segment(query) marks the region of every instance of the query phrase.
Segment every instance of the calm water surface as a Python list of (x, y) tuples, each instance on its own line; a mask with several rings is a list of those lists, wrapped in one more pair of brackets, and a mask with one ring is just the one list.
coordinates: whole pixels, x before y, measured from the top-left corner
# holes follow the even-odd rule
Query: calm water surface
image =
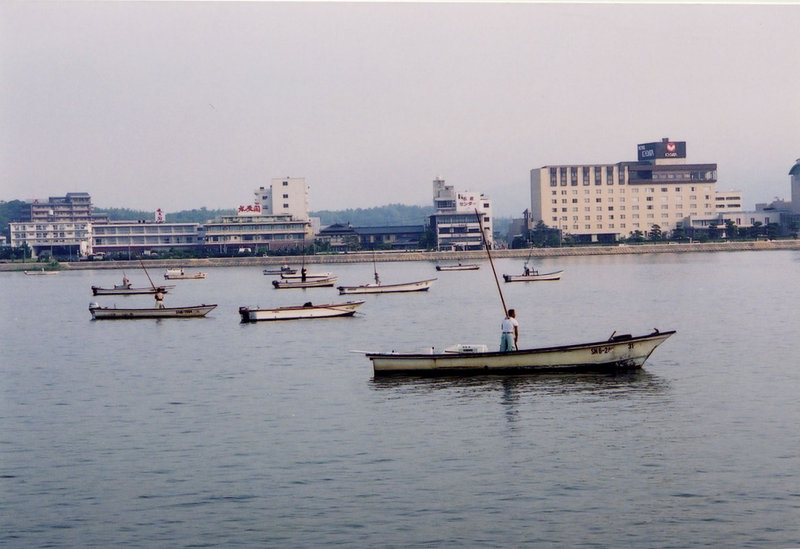
[[(378, 264), (384, 283), (439, 277), (428, 293), (370, 296), (355, 318), (240, 325), (237, 307), (332, 302), (340, 299), (333, 289), (273, 290), (260, 268), (209, 268), (207, 280), (176, 281), (167, 305), (220, 304), (206, 319), (91, 321), (87, 304), (150, 305), (149, 296), (92, 298), (90, 286), (118, 283), (121, 271), (64, 272), (48, 278), (0, 272), (0, 545), (8, 547), (196, 547), (200, 546), (493, 547), (527, 546), (624, 547), (787, 547), (800, 545), (800, 373), (796, 349), (800, 322), (800, 252), (778, 251), (625, 257), (550, 258), (536, 263), (541, 270), (565, 269), (561, 282), (503, 285), (507, 305), (517, 308), (523, 347), (606, 339), (610, 334), (675, 329), (679, 332), (658, 349), (642, 371), (619, 376), (574, 375), (443, 379), (373, 379), (370, 362), (352, 350), (410, 350), (461, 343), (498, 344), (502, 311), (488, 262), (478, 271), (436, 273), (431, 262)], [(344, 285), (370, 281), (371, 264), (313, 266), (335, 272)], [(499, 272), (520, 272), (522, 260), (499, 260)], [(142, 272), (127, 272), (136, 286), (147, 283)]]

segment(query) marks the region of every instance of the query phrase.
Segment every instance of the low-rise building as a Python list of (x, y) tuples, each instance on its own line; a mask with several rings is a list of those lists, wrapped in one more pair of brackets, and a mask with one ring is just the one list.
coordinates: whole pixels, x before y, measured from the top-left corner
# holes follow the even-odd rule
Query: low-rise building
[(225, 254), (245, 250), (252, 252), (266, 251), (276, 251), (304, 247), (314, 239), (309, 219), (303, 220), (294, 220), (291, 215), (268, 216), (257, 213), (245, 211), (233, 216), (224, 216), (217, 220), (205, 224), (205, 246), (217, 252)]
[(92, 224), (92, 244), (90, 253), (120, 254), (132, 257), (147, 253), (185, 249), (200, 249), (204, 244), (204, 237), (202, 225), (198, 223), (171, 223), (160, 221), (133, 220), (135, 221), (117, 221), (97, 222)]

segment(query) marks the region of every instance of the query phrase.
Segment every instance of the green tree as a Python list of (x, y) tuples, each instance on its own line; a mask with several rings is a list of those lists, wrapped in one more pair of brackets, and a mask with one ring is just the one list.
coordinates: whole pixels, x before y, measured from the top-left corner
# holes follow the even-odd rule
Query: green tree
[(658, 241), (662, 240), (662, 231), (660, 225), (654, 224), (649, 232), (648, 236), (650, 240), (654, 241)]
[(738, 228), (733, 220), (727, 219), (725, 222), (725, 232), (726, 238), (731, 239), (735, 239), (738, 232)]

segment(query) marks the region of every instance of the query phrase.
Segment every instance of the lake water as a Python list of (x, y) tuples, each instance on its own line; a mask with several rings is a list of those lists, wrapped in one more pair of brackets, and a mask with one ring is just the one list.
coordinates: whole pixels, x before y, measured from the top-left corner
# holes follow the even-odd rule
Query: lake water
[[(219, 304), (206, 319), (91, 321), (87, 304), (150, 305), (150, 296), (91, 297), (90, 285), (109, 286), (122, 278), (121, 271), (79, 271), (46, 277), (0, 272), (0, 545), (7, 547), (169, 547), (238, 546), (309, 547), (329, 545), (352, 547), (551, 547), (787, 547), (800, 545), (800, 375), (796, 348), (800, 329), (800, 252), (793, 251), (550, 258), (535, 263), (542, 272), (564, 268), (562, 281), (502, 285), (508, 306), (517, 308), (523, 347), (606, 339), (612, 332), (642, 334), (656, 328), (678, 330), (652, 356), (642, 371), (621, 375), (565, 375), (447, 379), (373, 379), (370, 361), (351, 350), (410, 350), (461, 343), (499, 344), (500, 302), (488, 262), (478, 271), (436, 273), (431, 262), (377, 264), (384, 283), (439, 277), (428, 293), (366, 296), (360, 314), (353, 318), (240, 324), (237, 307), (333, 302), (341, 299), (333, 289), (274, 290), (259, 268), (211, 268), (205, 280), (176, 281), (166, 305)], [(372, 264), (312, 265), (311, 271), (332, 270), (344, 285), (371, 281)], [(522, 260), (498, 260), (500, 273), (521, 272)], [(147, 284), (143, 272), (127, 272), (136, 286)]]

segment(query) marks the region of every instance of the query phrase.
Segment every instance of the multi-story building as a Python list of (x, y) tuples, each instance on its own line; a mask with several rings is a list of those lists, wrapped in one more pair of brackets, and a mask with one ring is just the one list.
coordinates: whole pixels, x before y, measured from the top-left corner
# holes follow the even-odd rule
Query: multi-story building
[(259, 207), (261, 215), (269, 215), (290, 216), (295, 220), (308, 220), (308, 199), (309, 191), (304, 178), (288, 178), (273, 178), (269, 188), (261, 187), (255, 190), (255, 204)]
[(85, 255), (90, 248), (91, 225), (93, 209), (90, 194), (83, 192), (72, 192), (63, 197), (49, 197), (47, 201), (36, 199), (28, 200), (20, 221), (9, 224), (11, 236), (10, 243), (13, 248), (26, 244), (30, 247), (34, 258), (44, 252), (57, 256), (67, 257)]
[(260, 250), (267, 251), (273, 251), (303, 247), (313, 240), (313, 233), (310, 220), (296, 220), (290, 215), (267, 216), (250, 210), (231, 216), (222, 216), (219, 220), (205, 224), (205, 234), (206, 246), (222, 253), (229, 253), (238, 251), (255, 252)]
[(800, 214), (800, 159), (797, 159), (796, 163), (794, 164), (789, 173), (791, 190), (791, 211), (797, 214)]
[[(638, 144), (638, 161), (625, 161), (612, 164), (553, 165), (531, 170), (531, 224), (541, 221), (580, 242), (609, 242), (639, 232), (646, 235), (657, 226), (663, 234), (682, 226), (689, 217), (704, 219), (715, 218), (717, 211), (717, 167), (716, 163), (686, 164), (686, 143), (671, 141), (666, 138), (658, 142)], [(736, 196), (735, 191), (725, 196)]]
[(491, 199), (486, 195), (470, 191), (455, 191), (453, 185), (446, 185), (444, 179), (438, 177), (433, 180), (433, 198), (435, 213), (430, 216), (430, 224), (436, 237), (438, 250), (477, 250), (483, 247), (480, 226), (482, 222), (485, 237), (489, 245), (493, 246), (493, 227), (492, 204)]
[(161, 221), (153, 221), (137, 220), (135, 221), (118, 221), (96, 222), (92, 224), (92, 242), (91, 253), (113, 253), (126, 254), (131, 257), (145, 253), (182, 249), (195, 249), (204, 245), (204, 238), (202, 226), (198, 223), (169, 223)]

